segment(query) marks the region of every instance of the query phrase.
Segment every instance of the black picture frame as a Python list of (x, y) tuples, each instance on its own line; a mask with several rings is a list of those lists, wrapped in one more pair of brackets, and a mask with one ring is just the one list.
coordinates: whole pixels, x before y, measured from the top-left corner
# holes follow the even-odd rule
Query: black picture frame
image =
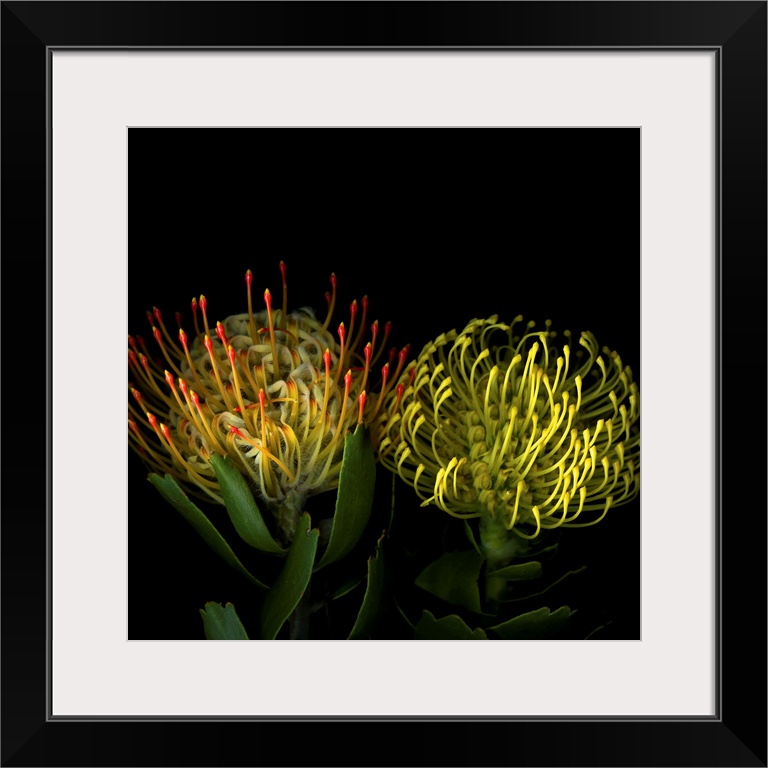
[[(766, 602), (765, 421), (766, 195), (766, 2), (611, 2), (306, 3), (302, 2), (2, 2), (2, 210), (6, 323), (12, 352), (36, 356), (34, 369), (25, 357), (19, 376), (17, 355), (6, 356), (4, 489), (2, 527), (2, 764), (7, 766), (174, 765), (521, 765), (766, 766)], [(49, 78), (51, 49), (67, 46), (104, 48), (258, 46), (285, 47), (522, 47), (705, 48), (718, 52), (720, 96), (717, 349), (718, 433), (718, 687), (714, 718), (589, 719), (563, 718), (495, 722), (419, 720), (344, 722), (106, 721), (51, 721), (47, 677), (50, 661), (47, 638), (50, 487), (42, 482), (43, 467), (50, 471), (50, 422), (42, 424), (43, 404), (50, 405), (50, 380), (42, 376), (42, 353), (50, 366), (50, 327), (40, 304), (50, 307), (49, 172)], [(682, 343), (690, 329), (672, 330)], [(31, 408), (18, 406), (33, 397)]]

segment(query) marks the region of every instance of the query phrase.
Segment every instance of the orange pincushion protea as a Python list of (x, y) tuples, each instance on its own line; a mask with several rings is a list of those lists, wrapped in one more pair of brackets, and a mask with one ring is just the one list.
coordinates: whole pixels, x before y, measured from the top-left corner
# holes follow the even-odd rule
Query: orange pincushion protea
[(359, 423), (373, 421), (389, 389), (402, 371), (408, 349), (391, 350), (376, 390), (370, 376), (385, 347), (390, 328), (387, 322), (380, 337), (378, 320), (366, 328), (367, 297), (362, 297), (360, 322), (357, 325), (358, 301), (351, 302), (349, 329), (341, 322), (336, 339), (328, 329), (336, 302), (336, 277), (331, 275), (332, 292), (326, 293), (328, 312), (322, 323), (308, 307), (288, 313), (285, 263), (280, 263), (283, 286), (282, 308), (274, 308), (269, 289), (264, 292), (265, 309), (254, 313), (251, 295), (252, 271), (246, 273), (248, 311), (217, 322), (212, 333), (205, 296), (192, 300), (194, 339), (185, 334), (178, 314), (178, 339), (173, 338), (156, 307), (148, 316), (163, 359), (153, 360), (142, 338), (129, 337), (129, 386), (135, 405), (129, 401), (129, 443), (153, 472), (170, 473), (194, 494), (202, 492), (219, 503), (224, 503), (210, 458), (216, 454), (230, 457), (261, 499), (274, 508), (302, 509), (305, 497), (337, 487), (345, 434)]

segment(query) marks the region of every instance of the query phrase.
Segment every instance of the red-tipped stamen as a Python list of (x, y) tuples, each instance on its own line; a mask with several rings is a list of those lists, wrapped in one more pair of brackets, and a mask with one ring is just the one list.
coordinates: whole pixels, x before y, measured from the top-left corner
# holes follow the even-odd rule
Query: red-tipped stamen
[(207, 301), (204, 295), (201, 295), (199, 304), (203, 318), (203, 322), (206, 335), (210, 337), (212, 335), (209, 326), (207, 316)]
[(385, 363), (382, 367), (381, 374), (382, 382), (381, 387), (382, 395), (386, 388), (388, 379), (390, 366), (389, 363)]
[[(145, 384), (158, 395), (163, 403), (173, 407), (173, 403), (167, 395), (162, 391), (158, 385), (156, 377), (150, 367), (150, 363), (147, 357), (143, 354), (139, 356), (140, 366), (135, 366), (134, 370)], [(129, 353), (129, 362), (130, 358), (132, 353)]]
[(145, 340), (143, 336), (137, 335), (136, 339), (137, 339), (141, 351), (150, 361), (152, 357)]
[(210, 337), (207, 334), (204, 339), (204, 345), (212, 364), (212, 370), (220, 392), (226, 405), (228, 410), (232, 411), (236, 405), (229, 398), (228, 390), (223, 383), (219, 372), (220, 362), (215, 352), (214, 346)]
[[(372, 417), (372, 420), (378, 412), (381, 404), (389, 392), (388, 380), (389, 376), (389, 364), (386, 364), (382, 369), (382, 382), (380, 395), (377, 401), (376, 408)], [(394, 375), (392, 376), (390, 385), (397, 381), (401, 373), (411, 346), (407, 345), (402, 348), (398, 354), (398, 363)], [(416, 368), (412, 369), (411, 384), (415, 369)], [(394, 358), (390, 353), (390, 361)]]
[(374, 365), (377, 359), (379, 354), (376, 350), (376, 342), (378, 335), (378, 331), (379, 325), (378, 320), (374, 320), (370, 327), (371, 335), (371, 344), (372, 350), (377, 354), (372, 358), (371, 365)]
[(197, 314), (198, 303), (196, 298), (194, 296), (191, 301), (191, 307), (193, 319), (193, 322), (196, 334), (196, 338), (200, 338), (202, 335), (199, 326)]
[(135, 441), (139, 444), (138, 451), (143, 459), (151, 458), (155, 465), (152, 470), (159, 469), (180, 479), (186, 479), (184, 475), (176, 468), (173, 462), (169, 462), (167, 455), (162, 455), (156, 452), (146, 441), (141, 431), (138, 427), (136, 423), (129, 419), (129, 427)]
[(210, 488), (218, 488), (218, 484), (210, 479), (204, 477), (197, 472), (182, 455), (172, 438), (169, 428), (164, 424), (160, 424), (160, 430), (169, 447), (179, 463), (187, 470), (190, 475), (194, 476), (197, 482)]
[(329, 464), (334, 455), (339, 441), (343, 440), (344, 426), (346, 415), (346, 410), (353, 378), (351, 370), (348, 370), (344, 377), (345, 388), (340, 412), (337, 421), (337, 427), (331, 440), (325, 448), (319, 453), (318, 458), (328, 457)]
[(330, 281), (332, 288), (332, 292), (329, 300), (328, 301), (328, 313), (322, 328), (322, 332), (326, 331), (331, 321), (335, 306), (336, 296), (336, 291), (337, 283), (335, 273), (331, 273)]
[(401, 373), (406, 360), (410, 349), (410, 345), (406, 344), (400, 351), (398, 354), (398, 364), (394, 375), (392, 379), (393, 382), (398, 379)]
[(159, 429), (158, 422), (156, 416), (150, 412), (147, 412), (147, 418), (150, 424), (154, 430), (161, 439), (162, 442), (162, 434)]
[(134, 388), (131, 388), (131, 393), (138, 405), (142, 410), (146, 412), (146, 408), (143, 399), (143, 397), (140, 391)]
[(272, 383), (276, 382), (280, 376), (280, 368), (276, 340), (272, 310), (271, 294), (268, 288), (264, 293), (264, 298), (267, 309), (269, 331), (273, 357), (272, 358), (272, 364), (273, 372)]
[(238, 408), (247, 428), (252, 429), (254, 425), (248, 423), (248, 417), (246, 413), (246, 407), (242, 395), (240, 382), (236, 364), (237, 356), (236, 350), (230, 344), (227, 348), (227, 354), (232, 370), (233, 382), (235, 394), (239, 407)]
[(133, 350), (129, 349), (128, 352), (128, 360), (129, 370), (133, 370), (140, 378), (144, 378), (145, 372), (141, 367), (139, 363), (139, 358), (142, 354), (140, 352), (138, 356)]
[(254, 401), (259, 388), (259, 387), (248, 365), (248, 350), (238, 350), (238, 357), (240, 365), (240, 370), (245, 376), (250, 389), (243, 388), (249, 400)]
[(183, 378), (178, 378), (178, 386), (185, 400), (187, 407), (186, 411), (198, 432), (204, 433), (206, 431), (202, 423), (199, 419), (192, 401), (188, 384)]
[[(394, 403), (389, 407), (389, 417), (393, 416), (400, 408), (400, 404), (405, 393), (405, 386), (401, 383), (396, 387), (397, 396)], [(376, 409), (371, 417), (371, 421), (375, 418), (379, 411), (379, 407), (384, 399), (380, 397), (376, 404)]]
[(281, 272), (282, 282), (282, 313), (281, 324), (287, 326), (287, 322), (286, 320), (288, 313), (287, 286), (286, 272), (287, 270), (285, 262), (281, 260), (279, 266)]
[(366, 403), (366, 392), (363, 390), (358, 397), (359, 408), (358, 409), (358, 425), (363, 425), (363, 415)]
[(251, 290), (253, 277), (250, 268), (246, 273), (245, 277), (247, 288), (247, 302), (249, 322), (249, 332), (253, 343), (257, 342), (256, 324), (254, 318), (252, 300), (252, 294)]
[(225, 348), (229, 347), (229, 341), (224, 328), (223, 324), (219, 321), (217, 321), (216, 328), (216, 334)]
[(175, 398), (179, 406), (181, 413), (186, 415), (186, 409), (178, 393), (175, 383), (174, 378), (169, 371), (165, 370), (164, 373), (166, 382)]
[(142, 420), (142, 413), (146, 413), (146, 405), (143, 405), (141, 409), (136, 409), (129, 399), (128, 403), (128, 407), (129, 415), (132, 414), (136, 419)]
[(133, 438), (139, 445), (139, 452), (141, 455), (145, 455), (146, 451), (143, 445), (144, 443), (143, 437), (135, 422), (129, 416), (128, 421), (129, 433), (129, 437), (133, 436)]
[(352, 371), (348, 370), (344, 378), (345, 390), (343, 403), (342, 404), (341, 415), (339, 419), (339, 423), (343, 424), (344, 420), (344, 416), (346, 409), (346, 405), (351, 387), (353, 382), (353, 378)]
[(339, 325), (338, 332), (340, 343), (340, 349), (336, 372), (333, 381), (333, 386), (336, 387), (340, 380), (342, 367), (344, 363), (346, 351), (345, 343), (346, 339), (346, 330), (343, 322)]
[(321, 452), (321, 456), (328, 454), (330, 460), (334, 453), (339, 442), (343, 440), (343, 435), (344, 431), (343, 426), (346, 419), (346, 413), (350, 390), (353, 382), (352, 370), (348, 370), (344, 377), (345, 388), (340, 413), (338, 418), (337, 427), (332, 439), (324, 451)]
[(153, 307), (153, 313), (158, 325), (169, 344), (175, 355), (181, 357), (181, 351), (178, 347), (166, 328), (162, 318), (162, 314), (158, 307)]
[(387, 388), (387, 384), (389, 376), (389, 363), (385, 363), (381, 370), (381, 376), (382, 380), (381, 387), (374, 411), (370, 418), (371, 423), (377, 415), (383, 401)]
[(331, 383), (331, 378), (330, 374), (331, 370), (332, 360), (330, 351), (326, 349), (323, 355), (324, 366), (325, 370), (325, 378), (324, 391), (319, 423), (321, 431), (325, 432), (325, 420), (327, 408), (329, 400), (329, 395)]
[(396, 392), (396, 399), (392, 413), (399, 411), (400, 406), (404, 393), (405, 389), (404, 385), (401, 383), (397, 385)]
[(157, 343), (160, 347), (162, 353), (167, 362), (178, 376), (182, 375), (180, 371), (166, 349), (161, 332), (157, 327), (153, 327), (153, 334)]
[[(355, 321), (358, 309), (357, 301), (353, 300), (350, 306), (350, 323), (348, 331), (348, 337), (350, 341), (354, 339)], [(350, 352), (354, 352), (355, 346), (353, 342), (349, 347)]]
[[(368, 296), (363, 296), (361, 300), (362, 312), (359, 330), (355, 339), (350, 349), (356, 349), (360, 343), (365, 332), (368, 306)], [(351, 329), (350, 334), (351, 336)]]
[[(271, 419), (267, 417), (266, 408), (267, 397), (264, 390), (260, 389), (258, 396), (260, 410), (261, 424), (261, 436), (262, 446), (266, 448), (266, 452), (272, 457), (274, 455), (272, 449), (272, 433), (271, 429), (272, 425)], [(271, 468), (267, 462), (266, 470), (271, 479)]]
[(360, 386), (360, 390), (365, 390), (369, 373), (373, 351), (371, 342), (368, 342), (364, 348), (364, 360), (365, 360), (363, 377)]
[(258, 398), (260, 410), (261, 430), (262, 440), (264, 441), (268, 439), (267, 431), (266, 411), (265, 407), (267, 398), (264, 389), (260, 389), (258, 393)]
[(372, 361), (372, 365), (375, 365), (379, 359), (383, 351), (386, 347), (387, 341), (390, 334), (391, 328), (391, 321), (387, 321), (384, 326), (384, 334), (382, 339), (381, 344)]
[(179, 338), (183, 348), (184, 352), (188, 354), (188, 338), (183, 328), (179, 328)]
[[(217, 451), (223, 455), (225, 455), (225, 449), (222, 447), (217, 434), (214, 433), (209, 422), (208, 418), (203, 411), (203, 408), (200, 402), (199, 395), (192, 389), (190, 393), (194, 405), (199, 415), (200, 419), (211, 442), (211, 444)], [(206, 407), (210, 410), (210, 408), (206, 403)]]
[(211, 393), (207, 389), (199, 376), (190, 353), (187, 334), (181, 328), (179, 331), (179, 338), (182, 345), (183, 351), (193, 376), (204, 397), (209, 397)]

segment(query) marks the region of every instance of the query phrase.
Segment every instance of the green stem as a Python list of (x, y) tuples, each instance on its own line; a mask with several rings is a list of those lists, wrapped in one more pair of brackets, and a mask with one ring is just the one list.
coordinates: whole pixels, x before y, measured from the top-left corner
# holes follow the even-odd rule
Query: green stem
[(303, 512), (306, 496), (295, 492), (289, 492), (285, 499), (278, 505), (274, 505), (272, 508), (277, 523), (281, 538), (284, 544), (289, 545), (292, 541), (295, 534), (296, 528)]
[(514, 559), (527, 551), (528, 547), (528, 541), (509, 532), (501, 522), (491, 517), (481, 517), (480, 522), (480, 539), (481, 547), (486, 557), (486, 576), (485, 589), (486, 599), (492, 607), (499, 603), (506, 595), (509, 583), (506, 579), (492, 576), (493, 572), (510, 564)]
[(304, 593), (289, 619), (289, 640), (305, 640), (309, 639), (309, 628), (311, 609), (310, 593), (311, 581), (306, 588)]

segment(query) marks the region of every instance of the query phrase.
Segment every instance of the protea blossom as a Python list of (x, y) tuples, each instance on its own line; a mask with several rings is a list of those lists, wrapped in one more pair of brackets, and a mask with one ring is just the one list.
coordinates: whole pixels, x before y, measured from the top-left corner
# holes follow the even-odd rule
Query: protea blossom
[(212, 323), (205, 295), (191, 301), (193, 333), (185, 331), (177, 314), (178, 330), (171, 334), (158, 308), (147, 313), (159, 356), (153, 357), (141, 337), (129, 337), (129, 439), (152, 472), (170, 473), (190, 492), (224, 503), (210, 459), (212, 455), (229, 456), (257, 495), (282, 519), (295, 518), (307, 497), (337, 487), (345, 435), (359, 423), (374, 420), (387, 393), (404, 366), (407, 350), (391, 350), (379, 374), (376, 367), (385, 347), (391, 325), (367, 324), (368, 300), (352, 301), (348, 325), (339, 324), (336, 337), (329, 329), (336, 301), (336, 277), (331, 275), (331, 292), (326, 293), (327, 315), (321, 322), (309, 308), (288, 312), (285, 263), (281, 262), (282, 307), (275, 307), (269, 289), (263, 293), (265, 308), (254, 312), (252, 301), (252, 272), (246, 272), (247, 311)]
[(457, 518), (479, 518), (486, 545), (497, 548), (508, 531), (530, 540), (549, 528), (594, 525), (610, 510), (635, 498), (639, 491), (639, 393), (630, 370), (615, 351), (600, 347), (591, 332), (582, 333), (574, 350), (569, 331), (561, 348), (555, 346), (549, 320), (541, 331), (531, 322), (520, 336), (514, 333), (521, 316), (508, 325), (494, 317), (473, 320), (459, 333), (450, 330), (425, 346), (418, 358), (407, 366), (378, 417), (376, 427), (380, 461), (414, 487), (424, 506), (433, 505)]

